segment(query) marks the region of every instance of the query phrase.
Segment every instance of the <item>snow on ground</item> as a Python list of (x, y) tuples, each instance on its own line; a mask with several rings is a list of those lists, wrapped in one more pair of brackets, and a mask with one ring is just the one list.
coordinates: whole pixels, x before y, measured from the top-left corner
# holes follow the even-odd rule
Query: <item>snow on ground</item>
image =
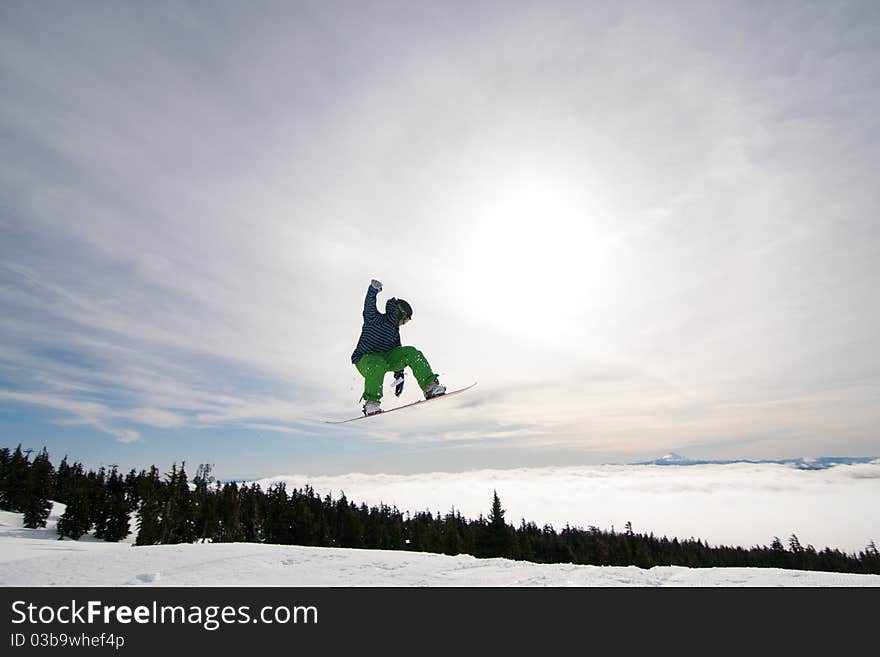
[(46, 529), (23, 529), (21, 514), (0, 512), (0, 586), (188, 586), (445, 587), (449, 586), (582, 587), (748, 587), (789, 586), (880, 587), (880, 576), (782, 570), (778, 569), (657, 567), (647, 570), (631, 567), (605, 567), (564, 564), (537, 564), (500, 559), (478, 559), (468, 556), (450, 556), (413, 552), (248, 544), (198, 544), (134, 547), (132, 537), (125, 543), (111, 544), (85, 537), (79, 541), (57, 540), (55, 525), (64, 508), (56, 503)]

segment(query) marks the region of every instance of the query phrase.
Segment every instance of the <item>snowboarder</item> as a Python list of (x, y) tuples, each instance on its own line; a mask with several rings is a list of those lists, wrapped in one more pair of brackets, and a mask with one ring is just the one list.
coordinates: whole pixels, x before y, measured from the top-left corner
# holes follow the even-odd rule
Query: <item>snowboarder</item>
[(404, 367), (410, 367), (426, 399), (445, 394), (446, 388), (439, 383), (438, 375), (434, 373), (421, 351), (411, 346), (401, 347), (399, 328), (412, 319), (412, 309), (409, 303), (402, 299), (391, 298), (387, 301), (384, 315), (377, 310), (377, 295), (382, 289), (382, 282), (373, 279), (367, 291), (363, 311), (363, 325), (359, 340), (350, 360), (365, 380), (362, 398), (364, 402), (363, 411), (366, 416), (381, 412), (381, 402), (384, 377), (387, 372), (394, 372), (395, 395), (400, 397), (404, 386)]

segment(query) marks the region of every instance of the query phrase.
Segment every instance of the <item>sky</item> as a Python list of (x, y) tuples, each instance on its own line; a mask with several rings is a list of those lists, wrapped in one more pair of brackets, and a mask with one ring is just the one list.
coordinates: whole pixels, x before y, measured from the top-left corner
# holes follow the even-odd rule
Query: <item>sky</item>
[[(775, 458), (880, 455), (880, 305), (880, 192), (874, 174), (880, 137), (880, 10), (874, 2), (446, 2), (79, 2), (5, 1), (0, 8), (0, 437), (7, 446), (48, 447), (51, 456), (131, 468), (211, 463), (220, 477), (261, 477), (281, 473), (409, 473), (632, 462), (674, 450), (692, 458)], [(362, 382), (349, 360), (360, 331), (363, 297), (373, 277), (385, 283), (378, 304), (395, 295), (412, 303), (414, 319), (402, 329), (403, 342), (420, 348), (449, 389), (479, 383), (457, 399), (335, 428), (322, 421), (357, 416)], [(420, 398), (412, 377), (399, 400), (386, 388), (385, 407)]]

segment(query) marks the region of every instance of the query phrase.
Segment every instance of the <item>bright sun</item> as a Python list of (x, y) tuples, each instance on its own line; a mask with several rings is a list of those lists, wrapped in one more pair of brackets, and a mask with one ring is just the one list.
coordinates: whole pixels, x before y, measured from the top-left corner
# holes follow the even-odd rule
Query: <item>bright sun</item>
[(597, 244), (595, 230), (596, 210), (585, 203), (581, 194), (571, 194), (564, 186), (532, 181), (516, 186), (499, 186), (482, 202), (468, 236), (467, 248), (472, 269), (470, 273), (471, 283), (478, 294), (484, 309), (508, 318), (521, 311), (530, 313), (537, 309), (550, 316), (564, 318), (590, 294), (597, 293), (600, 250)]

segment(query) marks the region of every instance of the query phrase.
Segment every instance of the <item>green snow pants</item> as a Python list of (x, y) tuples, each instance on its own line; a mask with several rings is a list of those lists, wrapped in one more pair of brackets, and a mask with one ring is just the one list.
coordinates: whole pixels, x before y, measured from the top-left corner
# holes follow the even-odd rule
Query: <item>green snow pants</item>
[(380, 402), (382, 394), (385, 373), (402, 370), (406, 367), (410, 367), (414, 376), (422, 390), (439, 377), (434, 373), (422, 352), (414, 347), (408, 346), (394, 348), (386, 352), (365, 354), (354, 364), (365, 380), (365, 386), (362, 400)]

